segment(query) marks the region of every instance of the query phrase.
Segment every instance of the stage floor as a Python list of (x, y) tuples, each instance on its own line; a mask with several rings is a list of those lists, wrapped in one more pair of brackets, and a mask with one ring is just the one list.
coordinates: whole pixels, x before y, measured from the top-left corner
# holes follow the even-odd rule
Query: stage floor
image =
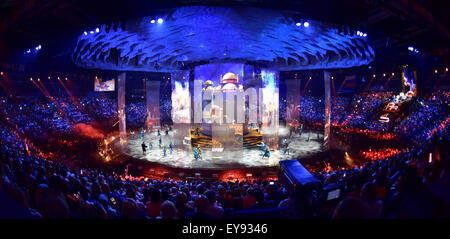
[[(301, 136), (293, 134), (290, 140), (290, 154), (285, 154), (280, 143), (279, 149), (271, 150), (270, 154), (270, 158), (262, 158), (263, 152), (258, 148), (244, 148), (232, 150), (228, 150), (225, 152), (214, 152), (210, 149), (202, 149), (202, 159), (195, 159), (191, 145), (184, 145), (184, 149), (174, 148), (172, 153), (167, 146), (173, 141), (174, 129), (166, 136), (163, 130), (161, 133), (162, 145), (166, 145), (166, 156), (164, 156), (163, 149), (159, 147), (159, 137), (156, 132), (149, 133), (145, 134), (144, 141), (147, 146), (152, 142), (152, 148), (148, 147), (146, 154), (143, 153), (141, 145), (143, 141), (138, 133), (135, 139), (129, 138), (122, 152), (124, 154), (131, 157), (171, 167), (181, 168), (202, 169), (230, 169), (278, 166), (279, 161), (289, 159), (307, 156), (322, 151), (323, 134), (319, 133), (319, 140), (316, 133), (304, 132)], [(289, 137), (289, 132), (288, 128), (279, 127), (279, 143), (284, 139)], [(119, 143), (117, 139), (113, 144), (119, 149)], [(309, 133), (311, 141), (307, 141)]]

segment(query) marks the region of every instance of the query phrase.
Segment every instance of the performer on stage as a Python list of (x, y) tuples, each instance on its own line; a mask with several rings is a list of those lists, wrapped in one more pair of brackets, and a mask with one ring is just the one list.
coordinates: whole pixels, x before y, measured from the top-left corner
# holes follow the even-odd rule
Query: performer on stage
[(261, 144), (261, 149), (263, 153), (266, 151), (267, 147), (264, 143), (263, 141)]
[(133, 139), (134, 141), (135, 137), (135, 132), (133, 131), (131, 131), (131, 139)]
[(163, 146), (163, 155), (165, 158), (166, 154), (166, 146)]
[(158, 128), (157, 133), (157, 135), (160, 136), (161, 134), (160, 135), (160, 130)]
[(195, 160), (198, 160), (201, 156), (197, 148), (193, 148), (194, 156)]
[(141, 139), (144, 139), (145, 134), (145, 130), (143, 128), (141, 131)]
[(143, 153), (144, 155), (146, 152), (147, 145), (146, 147), (145, 142), (141, 142), (143, 143), (141, 144)]
[(161, 149), (162, 145), (162, 139), (163, 138), (159, 137), (159, 146)]
[(270, 152), (269, 148), (265, 148), (264, 154), (263, 155), (263, 159), (265, 157), (270, 158)]
[(284, 149), (284, 154), (287, 154), (285, 153), (289, 154), (290, 148), (289, 149), (289, 144), (285, 138), (283, 143)]
[(152, 150), (152, 144), (150, 140), (149, 145), (150, 150)]
[(308, 135), (307, 141), (310, 142), (311, 134), (310, 132)]
[(170, 153), (172, 154), (173, 150), (173, 145), (171, 141), (169, 144)]
[(165, 135), (168, 135), (169, 131), (167, 127), (165, 130)]
[(199, 129), (200, 128), (196, 127), (194, 135), (198, 137), (199, 135)]

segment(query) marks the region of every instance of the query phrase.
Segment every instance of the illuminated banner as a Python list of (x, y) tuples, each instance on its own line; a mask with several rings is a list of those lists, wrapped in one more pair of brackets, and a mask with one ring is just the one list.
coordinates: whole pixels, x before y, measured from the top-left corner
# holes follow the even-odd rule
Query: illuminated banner
[(417, 92), (416, 86), (417, 82), (417, 75), (416, 71), (409, 70), (407, 65), (405, 65), (404, 67), (403, 65), (402, 80), (402, 84), (403, 92), (407, 94), (410, 94), (415, 95)]
[(113, 78), (110, 80), (104, 81), (100, 78), (99, 77), (95, 77), (94, 86), (94, 91), (115, 91), (115, 79)]
[(331, 100), (330, 81), (330, 74), (328, 71), (324, 71), (325, 101), (325, 118), (324, 137), (324, 147), (326, 150), (329, 146), (330, 129), (331, 113)]

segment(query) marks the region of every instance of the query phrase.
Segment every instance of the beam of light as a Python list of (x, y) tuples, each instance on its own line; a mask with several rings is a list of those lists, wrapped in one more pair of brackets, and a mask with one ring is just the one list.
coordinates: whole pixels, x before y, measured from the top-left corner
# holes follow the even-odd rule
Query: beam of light
[(54, 97), (53, 97), (47, 92), (43, 89), (31, 78), (30, 77), (31, 82), (43, 93), (50, 102), (54, 104), (54, 105), (59, 111), (62, 115), (66, 116), (66, 114), (64, 110), (62, 110), (62, 109), (56, 101)]
[(313, 77), (309, 77), (309, 78), (304, 87), (302, 90), (301, 95), (303, 95), (307, 88), (312, 78)]
[(364, 89), (363, 91), (367, 91), (369, 88), (374, 79), (376, 78), (374, 74), (373, 76), (370, 80), (367, 85)]
[(79, 100), (76, 99), (70, 91), (65, 85), (60, 78), (61, 77), (57, 77), (57, 79), (64, 89), (68, 95), (70, 100), (72, 101), (72, 103), (76, 105), (78, 109), (82, 109), (84, 108), (80, 105)]
[(5, 80), (3, 81), (2, 82), (0, 78), (0, 86), (6, 94), (14, 103), (18, 103), (18, 102), (12, 89), (14, 89), (12, 85), (13, 84), (4, 73), (2, 76), (2, 78)]
[(336, 92), (335, 87), (334, 78), (332, 75), (331, 79), (333, 92), (333, 99), (337, 98), (336, 97)]
[(385, 89), (388, 84), (394, 76), (392, 74), (385, 83), (382, 88), (383, 89)]
[(337, 92), (339, 93), (343, 87), (343, 86), (345, 83), (347, 79), (348, 78), (344, 78), (344, 80), (340, 85)]

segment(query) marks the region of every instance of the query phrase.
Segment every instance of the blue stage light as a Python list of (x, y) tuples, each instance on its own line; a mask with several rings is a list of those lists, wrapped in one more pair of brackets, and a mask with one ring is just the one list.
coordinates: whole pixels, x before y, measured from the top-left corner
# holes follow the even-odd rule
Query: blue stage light
[(153, 19), (149, 22), (153, 24), (154, 22), (155, 24), (155, 20)]
[(163, 23), (163, 19), (162, 18), (158, 18), (157, 22), (160, 24)]
[(298, 22), (297, 21), (296, 26), (301, 26), (301, 24), (302, 23)]
[(93, 34), (94, 32), (95, 31), (90, 31), (90, 34)]
[(99, 32), (99, 28), (97, 28), (94, 30), (98, 33)]
[(309, 27), (309, 22), (305, 21), (303, 25), (305, 26), (303, 27)]
[(364, 32), (363, 37), (367, 37), (367, 33), (365, 33)]
[(87, 35), (88, 34), (85, 30), (84, 33), (84, 35)]

